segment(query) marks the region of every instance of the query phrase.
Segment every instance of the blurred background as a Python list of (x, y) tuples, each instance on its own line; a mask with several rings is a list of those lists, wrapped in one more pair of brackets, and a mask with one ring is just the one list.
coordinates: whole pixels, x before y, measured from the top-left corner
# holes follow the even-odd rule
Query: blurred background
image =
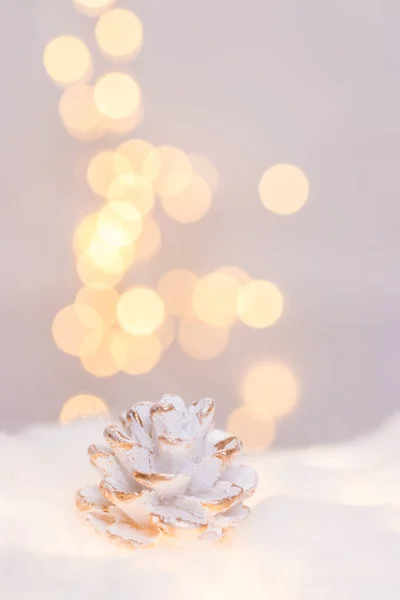
[(397, 198), (400, 85), (399, 4), (390, 0), (338, 0), (334, 3), (250, 0), (244, 4), (225, 1), (186, 3), (175, 0), (58, 0), (54, 2), (17, 0), (0, 5), (2, 95), (0, 100), (2, 213), (1, 260), (2, 287), (1, 350), (2, 381), (1, 426), (10, 430), (38, 421), (68, 421), (84, 414), (120, 411), (138, 400), (155, 400), (166, 392), (179, 393), (188, 403), (209, 395), (218, 401), (218, 425), (242, 436), (248, 450), (344, 440), (377, 426), (398, 410), (398, 310), (400, 291), (398, 273), (400, 205)]

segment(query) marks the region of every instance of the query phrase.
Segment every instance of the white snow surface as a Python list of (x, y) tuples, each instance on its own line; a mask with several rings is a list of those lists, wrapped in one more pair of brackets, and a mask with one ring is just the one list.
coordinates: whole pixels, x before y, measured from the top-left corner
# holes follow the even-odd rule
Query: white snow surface
[(188, 547), (162, 547), (129, 551), (113, 544), (92, 532), (75, 507), (75, 491), (80, 487), (99, 481), (99, 475), (89, 463), (86, 451), (89, 444), (101, 441), (104, 422), (84, 421), (67, 426), (36, 426), (14, 435), (0, 434), (0, 598), (6, 600), (92, 600), (116, 598), (179, 600), (248, 600), (399, 600), (400, 594), (400, 417), (395, 417), (378, 431), (346, 444), (295, 451), (271, 451), (257, 456), (242, 457), (241, 462), (253, 465), (259, 471), (260, 487), (252, 501), (254, 511), (222, 543), (212, 546), (205, 542), (197, 542)]

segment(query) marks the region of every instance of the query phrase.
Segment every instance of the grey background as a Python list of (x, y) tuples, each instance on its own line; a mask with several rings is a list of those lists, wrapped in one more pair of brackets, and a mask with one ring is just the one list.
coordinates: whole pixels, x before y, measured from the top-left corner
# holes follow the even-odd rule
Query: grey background
[[(296, 445), (344, 439), (375, 426), (399, 409), (399, 283), (398, 272), (400, 207), (399, 202), (400, 4), (393, 0), (337, 0), (229, 1), (137, 0), (118, 4), (133, 8), (144, 22), (145, 46), (132, 68), (143, 90), (145, 118), (136, 134), (155, 143), (169, 143), (210, 157), (220, 172), (221, 182), (211, 213), (198, 225), (182, 226), (159, 214), (163, 229), (163, 249), (155, 261), (131, 273), (130, 280), (153, 284), (167, 268), (184, 267), (203, 273), (225, 264), (237, 264), (254, 276), (273, 280), (283, 292), (287, 308), (281, 320), (269, 330), (256, 331), (236, 326), (229, 347), (219, 359), (205, 363), (188, 358), (175, 345), (151, 374), (137, 377), (122, 375), (101, 381), (84, 372), (77, 360), (56, 350), (49, 329), (55, 312), (72, 301), (79, 286), (71, 243), (74, 228), (83, 215), (100, 205), (84, 184), (83, 165), (96, 146), (82, 146), (67, 136), (57, 118), (58, 89), (48, 78), (41, 63), (44, 46), (52, 37), (66, 32), (81, 36), (93, 50), (93, 21), (75, 12), (69, 0), (0, 2), (1, 233), (0, 238), (1, 310), (0, 355), (2, 376), (1, 425), (10, 429), (32, 421), (56, 419), (66, 398), (84, 391), (101, 395), (117, 409), (139, 399), (154, 399), (166, 391), (177, 391), (191, 401), (205, 394), (219, 400), (219, 425), (239, 402), (236, 390), (237, 374), (259, 357), (266, 356), (288, 362), (301, 380), (302, 391), (298, 410), (279, 424), (276, 445)], [(267, 213), (258, 199), (257, 184), (266, 166), (278, 162), (290, 162), (303, 168), (312, 186), (309, 202), (296, 216), (284, 218)]]

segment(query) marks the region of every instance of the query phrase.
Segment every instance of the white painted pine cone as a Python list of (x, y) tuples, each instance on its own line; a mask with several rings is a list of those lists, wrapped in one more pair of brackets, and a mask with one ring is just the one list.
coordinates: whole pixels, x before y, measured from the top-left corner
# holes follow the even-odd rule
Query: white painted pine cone
[(254, 493), (257, 483), (257, 475), (253, 468), (234, 464), (234, 459), (241, 450), (241, 440), (214, 429), (215, 401), (205, 398), (186, 409), (183, 399), (173, 395), (166, 395), (157, 403), (138, 403), (120, 416), (123, 430), (113, 424), (104, 430), (105, 446), (91, 446), (88, 451), (92, 462), (104, 477), (99, 485), (78, 490), (76, 501), (78, 508), (85, 512), (86, 519), (97, 531), (134, 546), (151, 545), (163, 534), (175, 536), (183, 532), (193, 532), (201, 539), (218, 540), (233, 526), (248, 515), (250, 509), (243, 505), (243, 500)]

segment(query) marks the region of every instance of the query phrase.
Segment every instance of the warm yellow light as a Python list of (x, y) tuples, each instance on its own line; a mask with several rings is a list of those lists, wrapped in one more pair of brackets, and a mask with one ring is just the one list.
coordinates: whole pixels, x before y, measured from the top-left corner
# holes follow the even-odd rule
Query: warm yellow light
[(164, 274), (161, 278), (158, 284), (157, 290), (163, 301), (166, 311), (170, 314), (176, 316), (182, 316), (187, 315), (191, 307), (192, 298), (194, 289), (199, 278), (196, 274), (188, 270), (182, 269), (174, 269)]
[(119, 201), (115, 201), (110, 203), (99, 212), (97, 220), (97, 231), (99, 236), (106, 242), (111, 245), (118, 247), (128, 246), (134, 243), (138, 238), (142, 230), (142, 218), (140, 213), (133, 205), (128, 202)]
[(212, 201), (212, 197), (210, 188), (207, 182), (198, 174), (194, 174), (189, 184), (180, 192), (176, 194), (161, 194), (161, 200), (164, 211), (172, 218), (177, 221), (183, 223), (191, 223), (201, 220), (210, 209)]
[(116, 320), (116, 309), (119, 298), (118, 292), (112, 288), (101, 290), (97, 290), (86, 287), (82, 287), (76, 295), (76, 304), (85, 305), (91, 307), (100, 316), (105, 327), (111, 326)]
[(136, 256), (137, 260), (149, 260), (154, 257), (161, 247), (161, 231), (157, 222), (151, 217), (148, 214), (143, 221), (143, 229), (136, 244)]
[(145, 335), (137, 336), (129, 334), (125, 332), (120, 332), (119, 336), (115, 339), (113, 347), (119, 361), (123, 357), (121, 370), (126, 373), (133, 375), (145, 374), (153, 369), (158, 363), (161, 357), (162, 351), (162, 343), (156, 334)]
[(276, 362), (262, 361), (252, 366), (245, 374), (241, 383), (240, 392), (243, 401), (261, 411), (265, 416), (269, 420), (281, 417), (292, 412), (298, 401), (299, 388), (297, 380), (292, 370), (282, 363)]
[(95, 102), (100, 113), (112, 119), (122, 119), (130, 116), (137, 110), (141, 102), (141, 94), (139, 86), (131, 76), (122, 72), (111, 72), (99, 78), (95, 84), (94, 93)]
[(90, 76), (92, 67), (92, 60), (89, 50), (81, 39), (71, 36), (59, 36), (50, 41), (46, 46), (43, 57), (43, 62), (48, 75), (57, 83), (64, 86), (84, 80)]
[(116, 4), (116, 0), (72, 0), (73, 4), (78, 11), (88, 16), (93, 17), (97, 17), (105, 11), (111, 8)]
[(104, 119), (96, 107), (94, 100), (94, 91), (91, 86), (83, 84), (77, 84), (67, 88), (64, 92), (59, 103), (59, 114), (66, 129), (71, 136), (81, 141), (88, 142), (99, 139), (104, 133)]
[(264, 206), (271, 211), (280, 215), (286, 215), (295, 213), (306, 203), (309, 193), (309, 183), (304, 173), (298, 167), (288, 164), (277, 164), (267, 170), (262, 177), (259, 186), (259, 193)]
[(217, 169), (211, 160), (204, 156), (196, 154), (190, 153), (189, 158), (192, 164), (194, 172), (201, 176), (207, 183), (212, 193), (214, 193), (217, 191), (219, 184), (219, 174)]
[(102, 115), (104, 122), (104, 126), (108, 137), (119, 137), (132, 131), (143, 121), (144, 111), (142, 103), (141, 103), (136, 110), (127, 117), (122, 118), (118, 119), (107, 117), (104, 115)]
[(93, 192), (101, 196), (106, 197), (111, 183), (117, 176), (132, 172), (131, 171), (131, 166), (125, 157), (117, 152), (109, 151), (103, 151), (94, 156), (89, 163), (87, 171), (87, 180)]
[(175, 323), (173, 318), (165, 314), (164, 320), (161, 326), (155, 332), (161, 343), (163, 353), (164, 352), (169, 349), (173, 342), (175, 338), (176, 331)]
[(178, 148), (170, 146), (162, 146), (156, 148), (150, 153), (145, 162), (145, 169), (156, 170), (154, 182), (154, 189), (158, 195), (173, 195), (180, 194), (191, 182), (193, 175), (193, 168), (190, 160), (186, 154)]
[(117, 149), (118, 153), (122, 154), (129, 162), (132, 170), (134, 174), (140, 176), (146, 180), (153, 181), (158, 174), (161, 167), (161, 157), (152, 144), (144, 140), (138, 139), (130, 139), (120, 145)]
[(214, 327), (192, 316), (186, 316), (181, 319), (178, 335), (178, 341), (185, 353), (194, 358), (200, 360), (207, 360), (212, 359), (221, 354), (227, 345), (229, 341), (230, 332), (228, 327)]
[(154, 204), (154, 193), (151, 184), (144, 178), (133, 173), (126, 173), (117, 177), (112, 180), (108, 189), (107, 198), (110, 202), (118, 201), (119, 202), (126, 202), (132, 204), (139, 212), (143, 216), (149, 213)]
[(77, 227), (74, 235), (73, 242), (73, 248), (76, 255), (79, 256), (85, 252), (89, 246), (91, 240), (97, 230), (97, 213), (90, 213), (84, 217)]
[(106, 272), (94, 264), (87, 252), (83, 252), (79, 257), (77, 261), (77, 272), (83, 284), (92, 289), (99, 290), (103, 290), (111, 288), (118, 284), (124, 275), (124, 271), (114, 272)]
[(113, 244), (101, 237), (99, 233), (96, 233), (91, 240), (86, 253), (95, 266), (106, 273), (123, 273), (125, 269), (125, 262), (122, 253), (122, 248), (118, 247), (117, 245)]
[(115, 340), (119, 333), (117, 330), (111, 330), (106, 332), (101, 344), (91, 353), (81, 357), (81, 361), (82, 365), (86, 371), (97, 377), (108, 377), (116, 374), (124, 364), (125, 357), (122, 358), (115, 350)]
[(80, 394), (69, 399), (64, 404), (59, 417), (60, 423), (67, 423), (83, 417), (108, 417), (107, 405), (102, 399), (96, 396), (87, 394)]
[(275, 429), (274, 422), (266, 419), (265, 414), (253, 407), (248, 405), (243, 405), (233, 411), (229, 417), (227, 423), (226, 428), (228, 432), (238, 437), (242, 440), (245, 452), (258, 452), (263, 450), (270, 446), (274, 439), (275, 435)]
[(282, 295), (277, 287), (269, 281), (259, 280), (253, 280), (242, 287), (239, 292), (237, 299), (237, 308), (239, 317), (243, 323), (254, 328), (264, 328), (272, 325), (281, 315), (283, 311), (283, 299)]
[(160, 297), (154, 290), (144, 287), (135, 287), (122, 294), (117, 307), (117, 314), (119, 322), (122, 328), (129, 333), (139, 336), (153, 333), (162, 324), (164, 317), (164, 306)]
[(251, 278), (246, 271), (239, 267), (232, 265), (228, 265), (230, 266), (225, 266), (218, 269), (217, 272), (221, 272), (226, 274), (234, 278), (239, 284), (243, 285), (251, 281)]
[(95, 34), (97, 42), (101, 50), (106, 57), (111, 59), (115, 58), (121, 60), (129, 60), (138, 53), (142, 45), (143, 37), (143, 29), (142, 24), (138, 17), (130, 10), (116, 8), (103, 14), (98, 21), (95, 30)]
[(237, 318), (236, 302), (241, 286), (235, 278), (228, 274), (220, 271), (216, 271), (198, 281), (194, 289), (192, 302), (195, 313), (202, 321), (214, 326), (227, 326), (232, 324)]
[(100, 316), (94, 309), (86, 305), (74, 304), (66, 307), (58, 312), (53, 321), (52, 326), (52, 334), (56, 345), (63, 351), (74, 356), (82, 356), (95, 350), (101, 342), (104, 332), (104, 326)]

